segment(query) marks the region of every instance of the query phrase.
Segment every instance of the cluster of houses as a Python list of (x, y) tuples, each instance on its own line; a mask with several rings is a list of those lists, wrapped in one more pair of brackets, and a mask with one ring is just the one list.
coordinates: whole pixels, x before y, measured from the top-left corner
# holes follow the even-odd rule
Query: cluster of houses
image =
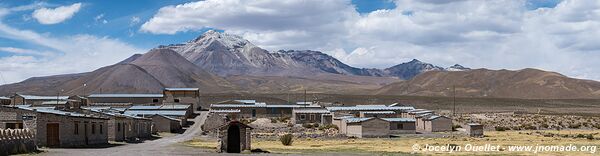
[(73, 147), (108, 143), (108, 141), (127, 141), (148, 138), (154, 133), (163, 132), (180, 132), (182, 128), (188, 125), (187, 119), (192, 118), (194, 109), (198, 107), (199, 99), (199, 88), (165, 88), (162, 94), (93, 94), (85, 96), (74, 95), (70, 96), (46, 96), (15, 94), (9, 97), (0, 97), (0, 129), (28, 129), (34, 134), (36, 145), (47, 147)]
[(277, 105), (267, 104), (263, 102), (258, 102), (254, 100), (231, 100), (210, 105), (210, 113), (213, 114), (226, 116), (231, 120), (282, 117), (289, 117), (294, 124), (315, 124), (325, 125), (332, 124), (338, 126), (339, 132), (351, 137), (388, 137), (401, 134), (409, 134), (439, 132), (448, 131), (452, 131), (452, 120), (448, 117), (437, 114), (431, 110), (417, 109), (411, 106), (404, 106), (399, 104), (381, 105), (332, 106), (326, 107), (317, 102), (299, 102), (295, 104)]

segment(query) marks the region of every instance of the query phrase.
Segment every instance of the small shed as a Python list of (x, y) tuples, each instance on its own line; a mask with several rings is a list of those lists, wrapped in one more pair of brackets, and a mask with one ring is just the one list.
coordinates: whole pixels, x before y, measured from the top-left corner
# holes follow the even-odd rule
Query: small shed
[(177, 119), (167, 116), (159, 114), (155, 115), (153, 115), (149, 118), (151, 118), (153, 123), (152, 131), (153, 133), (158, 132), (170, 132), (174, 133), (176, 132), (180, 132), (182, 128), (179, 119)]
[(478, 123), (468, 123), (465, 128), (468, 135), (472, 137), (483, 137), (484, 135), (484, 126)]
[(244, 150), (251, 150), (251, 131), (253, 128), (245, 124), (238, 121), (230, 121), (229, 123), (224, 125), (219, 128), (219, 133), (218, 133), (220, 144), (219, 152), (235, 153), (239, 153)]

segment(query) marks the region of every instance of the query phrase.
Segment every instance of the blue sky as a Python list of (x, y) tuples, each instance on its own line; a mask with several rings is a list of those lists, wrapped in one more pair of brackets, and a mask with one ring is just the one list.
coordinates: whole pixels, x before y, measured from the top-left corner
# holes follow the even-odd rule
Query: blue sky
[(155, 46), (183, 42), (194, 39), (208, 29), (215, 29), (242, 36), (257, 45), (268, 50), (291, 49), (303, 49), (320, 50), (354, 66), (384, 68), (416, 58), (420, 60), (442, 66), (449, 66), (457, 63), (474, 68), (505, 69), (516, 70), (529, 67), (560, 72), (573, 77), (600, 80), (600, 70), (592, 68), (600, 54), (596, 41), (600, 30), (595, 24), (600, 20), (600, 16), (594, 13), (600, 10), (600, 2), (592, 0), (505, 0), (491, 1), (469, 0), (357, 0), (315, 1), (305, 0), (278, 1), (264, 0), (260, 1), (218, 0), (197, 1), (183, 0), (155, 1), (128, 1), (106, 0), (79, 1), (75, 0), (54, 1), (25, 0), (21, 1), (0, 1), (0, 79), (0, 84), (17, 82), (33, 76), (42, 76), (90, 71), (119, 61), (135, 53), (142, 53)]

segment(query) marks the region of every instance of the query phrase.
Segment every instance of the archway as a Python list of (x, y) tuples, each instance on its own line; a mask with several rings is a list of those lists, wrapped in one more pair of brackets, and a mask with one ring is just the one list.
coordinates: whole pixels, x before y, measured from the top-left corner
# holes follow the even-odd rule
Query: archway
[(240, 129), (238, 125), (236, 124), (237, 125), (233, 125), (229, 126), (227, 134), (227, 152), (230, 153), (239, 153), (241, 152), (240, 147)]

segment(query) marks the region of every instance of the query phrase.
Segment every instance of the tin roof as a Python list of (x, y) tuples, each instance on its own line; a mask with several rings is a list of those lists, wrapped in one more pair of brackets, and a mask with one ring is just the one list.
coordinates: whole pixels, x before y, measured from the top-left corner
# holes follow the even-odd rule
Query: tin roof
[(161, 106), (141, 106), (137, 105), (139, 106), (132, 106), (127, 109), (129, 110), (157, 110), (161, 108)]
[(342, 119), (344, 120), (348, 123), (357, 123), (365, 121), (372, 119), (374, 118), (372, 117), (365, 118), (361, 117), (353, 117), (349, 118)]
[(54, 100), (58, 99), (60, 100), (64, 100), (68, 99), (68, 96), (42, 96), (32, 95), (16, 94), (22, 97), (27, 100)]
[(415, 122), (416, 120), (412, 118), (380, 118), (382, 119), (389, 122)]
[(63, 105), (67, 104), (68, 101), (59, 101), (53, 100), (55, 101), (45, 101), (40, 104), (44, 105)]
[(163, 105), (158, 109), (164, 110), (168, 109), (179, 110), (186, 110), (190, 108), (191, 106), (192, 105), (184, 104), (165, 104), (167, 105)]
[(395, 112), (393, 111), (364, 111), (360, 113), (367, 114), (395, 114)]
[(125, 110), (125, 114), (130, 114), (134, 115), (143, 116), (157, 115), (157, 114), (161, 115), (174, 116), (184, 116), (186, 115), (186, 111), (182, 111), (164, 110), (127, 110), (126, 112)]
[(326, 109), (316, 109), (312, 108), (306, 109), (298, 108), (300, 109), (293, 109), (293, 112), (296, 113), (307, 113), (316, 114), (320, 114), (331, 113)]
[(403, 110), (411, 110), (415, 108), (413, 107), (406, 106), (400, 107), (390, 107), (383, 105), (359, 105), (355, 106), (345, 106), (329, 107), (325, 107), (330, 111), (384, 111)]
[[(90, 114), (84, 114), (76, 112), (70, 112), (48, 108), (36, 107), (14, 107), (14, 108), (32, 111), (43, 113), (59, 115), (74, 117), (94, 118), (99, 119), (108, 119), (99, 116), (95, 116)], [(9, 105), (8, 107), (10, 107)]]
[(309, 102), (299, 101), (295, 103), (298, 105), (312, 105), (313, 103), (314, 102)]
[(179, 122), (181, 120), (173, 118), (169, 116), (160, 114), (155, 114), (150, 116), (151, 118), (155, 116), (159, 116), (170, 120), (177, 121)]
[(199, 88), (164, 88), (165, 91), (199, 91)]
[(258, 108), (262, 107), (271, 108), (305, 108), (303, 107), (310, 108), (320, 108), (320, 106), (313, 106), (295, 105), (268, 105), (264, 103), (257, 103), (255, 104), (211, 104), (210, 108), (211, 107), (232, 108)]
[(212, 109), (208, 112), (219, 113), (237, 113), (242, 112), (238, 109)]
[(0, 96), (0, 100), (10, 100), (10, 98), (6, 97)]
[(418, 111), (414, 112), (416, 111), (410, 112), (408, 113), (410, 114), (422, 114), (433, 113), (433, 111), (428, 110), (424, 110), (422, 111)]
[(89, 98), (162, 98), (163, 96), (163, 94), (92, 94), (87, 97)]

